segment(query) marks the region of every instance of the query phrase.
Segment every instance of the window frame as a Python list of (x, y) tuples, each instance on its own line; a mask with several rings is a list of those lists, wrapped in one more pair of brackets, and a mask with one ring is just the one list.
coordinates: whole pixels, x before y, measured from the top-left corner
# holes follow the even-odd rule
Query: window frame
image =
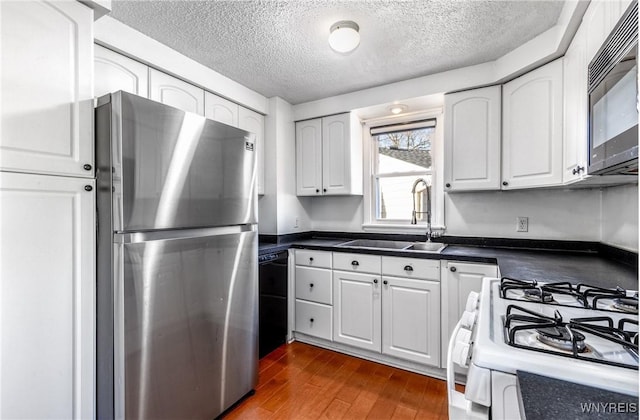
[[(364, 183), (363, 200), (363, 230), (375, 232), (414, 233), (423, 233), (426, 229), (426, 222), (420, 221), (415, 225), (410, 224), (410, 215), (411, 209), (407, 209), (408, 219), (377, 219), (377, 180), (381, 176), (375, 172), (376, 168), (377, 147), (374, 147), (374, 139), (371, 133), (371, 129), (387, 125), (411, 123), (423, 120), (435, 120), (435, 132), (431, 147), (432, 164), (431, 171), (432, 203), (432, 230), (444, 230), (444, 192), (442, 187), (443, 171), (443, 108), (435, 108), (419, 112), (396, 116), (370, 119), (363, 121), (363, 138), (364, 142), (363, 149), (363, 179)], [(390, 176), (401, 176), (401, 173), (395, 173)], [(412, 175), (416, 172), (408, 172)], [(390, 175), (382, 175), (386, 178)]]

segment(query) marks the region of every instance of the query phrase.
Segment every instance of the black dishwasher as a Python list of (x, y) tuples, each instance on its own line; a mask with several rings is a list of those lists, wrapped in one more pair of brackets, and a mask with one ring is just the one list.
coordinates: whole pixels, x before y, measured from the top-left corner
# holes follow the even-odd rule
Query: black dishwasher
[(277, 253), (271, 253), (259, 256), (259, 357), (261, 358), (269, 353), (282, 344), (286, 342), (287, 328), (287, 303), (288, 251), (282, 251)]

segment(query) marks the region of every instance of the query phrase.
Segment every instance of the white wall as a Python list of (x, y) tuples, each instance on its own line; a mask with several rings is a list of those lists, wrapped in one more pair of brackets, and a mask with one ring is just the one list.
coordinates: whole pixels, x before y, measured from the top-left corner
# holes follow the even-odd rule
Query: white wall
[[(601, 191), (596, 189), (529, 189), (526, 190), (445, 194), (445, 208), (446, 234), (456, 236), (506, 237), (510, 238), (599, 241), (601, 220), (600, 205)], [(529, 232), (516, 232), (516, 219), (519, 216), (529, 217)]]
[(638, 214), (638, 185), (625, 185), (616, 187), (604, 189), (602, 195), (602, 226), (601, 241), (604, 243), (636, 252), (638, 252)]
[(308, 231), (312, 229), (307, 207), (311, 206), (308, 198), (296, 196), (295, 149), (295, 125), (293, 119), (291, 104), (278, 97), (269, 98), (269, 111), (265, 119), (265, 195), (259, 198), (259, 233), (264, 234), (277, 235)]
[(276, 150), (277, 156), (275, 161), (277, 184), (277, 231), (279, 235), (306, 231), (311, 230), (311, 224), (307, 208), (309, 198), (296, 196), (296, 168), (295, 127), (292, 106), (281, 98), (277, 97), (269, 100), (270, 111), (274, 112), (277, 121), (276, 134)]
[(363, 231), (362, 227), (363, 221), (363, 201), (362, 196), (327, 196), (323, 197), (315, 197), (311, 198), (310, 212), (311, 224), (313, 230), (324, 231), (349, 232), (359, 232)]

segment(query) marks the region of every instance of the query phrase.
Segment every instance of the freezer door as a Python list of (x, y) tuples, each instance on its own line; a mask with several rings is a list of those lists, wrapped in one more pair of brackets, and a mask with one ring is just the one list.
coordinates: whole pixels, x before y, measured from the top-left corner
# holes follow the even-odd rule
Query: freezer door
[(131, 419), (172, 418), (214, 418), (254, 388), (257, 380), (257, 312), (258, 308), (257, 233), (254, 226), (250, 231), (236, 232), (236, 227), (204, 230), (196, 236), (162, 240), (153, 234), (125, 236), (115, 247), (115, 374), (115, 417)]
[[(112, 113), (107, 129), (111, 131), (112, 154), (111, 171), (99, 171), (99, 175), (113, 177), (114, 229), (119, 232), (143, 230), (188, 228), (235, 225), (256, 223), (257, 207), (255, 141), (254, 134), (131, 94), (119, 92), (111, 95), (111, 105), (103, 111)], [(98, 140), (108, 137), (98, 134)], [(98, 156), (99, 167), (103, 160)], [(98, 117), (96, 121), (99, 125), (102, 119)]]

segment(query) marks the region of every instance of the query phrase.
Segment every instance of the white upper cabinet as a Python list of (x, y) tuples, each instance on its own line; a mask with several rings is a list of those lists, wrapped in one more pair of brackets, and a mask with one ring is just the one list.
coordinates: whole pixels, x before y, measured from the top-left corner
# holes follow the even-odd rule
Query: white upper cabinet
[(39, 419), (90, 419), (95, 417), (95, 200), (93, 179), (18, 173), (0, 172), (0, 200), (2, 207), (0, 214), (0, 351), (2, 358), (0, 373), (0, 419), (26, 418)]
[(236, 127), (238, 127), (239, 109), (238, 105), (228, 100), (213, 94), (209, 92), (205, 92), (205, 117), (217, 121)]
[(147, 98), (148, 96), (148, 75), (149, 69), (146, 65), (103, 47), (95, 44), (94, 63), (95, 80), (94, 87), (94, 96), (100, 97), (106, 94), (115, 92), (120, 90)]
[(359, 120), (354, 114), (346, 113), (327, 117), (303, 121), (296, 123), (296, 154), (297, 176), (297, 195), (362, 195), (362, 130)]
[(562, 89), (563, 63), (561, 58), (513, 80), (503, 86), (503, 135), (502, 164), (503, 176), (502, 189), (510, 189), (560, 185), (562, 181), (562, 161), (563, 93)]
[(445, 95), (445, 113), (444, 146), (445, 165), (444, 169), (445, 191), (499, 190), (501, 180), (500, 176), (501, 128), (501, 86), (493, 86)]
[(239, 107), (238, 114), (238, 127), (255, 134), (255, 150), (257, 162), (257, 190), (258, 194), (264, 194), (264, 147), (265, 143), (264, 138), (264, 116), (256, 112), (247, 109), (243, 107)]
[(149, 80), (150, 90), (149, 95), (150, 99), (169, 105), (182, 110), (202, 115), (204, 115), (204, 90), (174, 77), (154, 69), (150, 69), (149, 74)]
[(86, 177), (92, 177), (94, 164), (92, 119), (93, 111), (93, 71), (92, 67), (93, 47), (93, 11), (78, 2), (17, 2), (1, 1), (0, 6), (0, 36), (2, 40), (0, 51), (2, 62), (0, 85), (1, 98), (0, 143), (0, 170)]
[(564, 57), (564, 99), (563, 172), (563, 183), (570, 183), (584, 178), (588, 164), (588, 95), (587, 90), (586, 31), (585, 27), (581, 25)]
[(322, 119), (313, 119), (296, 123), (296, 163), (297, 185), (297, 196), (318, 195), (322, 194)]

